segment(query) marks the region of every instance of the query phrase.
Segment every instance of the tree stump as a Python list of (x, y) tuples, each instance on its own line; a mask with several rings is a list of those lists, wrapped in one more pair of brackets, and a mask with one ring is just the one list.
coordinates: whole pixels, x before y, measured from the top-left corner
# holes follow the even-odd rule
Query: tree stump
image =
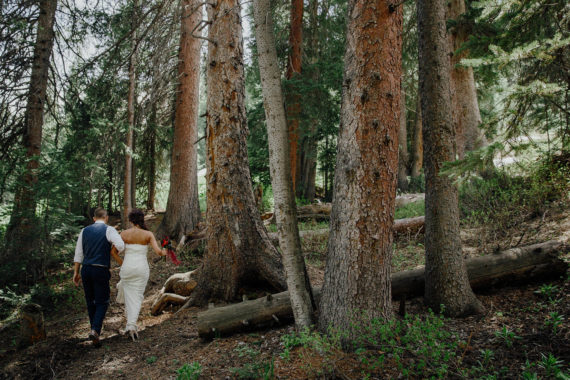
[(37, 304), (28, 304), (22, 307), (21, 315), (20, 342), (19, 343), (20, 347), (26, 347), (34, 344), (39, 341), (46, 340), (46, 335), (44, 318), (41, 306)]
[(168, 278), (153, 304), (151, 308), (151, 315), (159, 315), (169, 304), (182, 305), (186, 302), (188, 298), (197, 285), (197, 282), (192, 277), (196, 275), (196, 270), (184, 273), (178, 273), (173, 275)]

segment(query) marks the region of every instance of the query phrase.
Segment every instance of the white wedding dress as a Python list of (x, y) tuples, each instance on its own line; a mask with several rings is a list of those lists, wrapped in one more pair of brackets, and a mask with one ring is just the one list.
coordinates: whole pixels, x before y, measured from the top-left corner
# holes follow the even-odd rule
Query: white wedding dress
[(139, 244), (126, 244), (124, 260), (120, 270), (120, 280), (117, 285), (118, 291), (117, 298), (117, 302), (125, 304), (125, 309), (127, 322), (125, 331), (133, 330), (137, 332), (137, 322), (144, 296), (144, 292), (149, 278), (149, 267), (147, 257), (148, 246)]

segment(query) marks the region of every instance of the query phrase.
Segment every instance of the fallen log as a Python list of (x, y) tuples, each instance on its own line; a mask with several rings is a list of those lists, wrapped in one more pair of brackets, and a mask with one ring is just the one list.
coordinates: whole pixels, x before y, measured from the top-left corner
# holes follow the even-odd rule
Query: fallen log
[(410, 194), (405, 194), (396, 197), (396, 201), (395, 205), (397, 209), (398, 208), (406, 205), (412, 203), (422, 200), (425, 200), (425, 194), (423, 193), (412, 193)]
[[(544, 243), (512, 249), (495, 254), (471, 258), (466, 261), (470, 282), (474, 290), (524, 283), (544, 279), (552, 279), (557, 278), (566, 272), (568, 265), (556, 255), (566, 249), (562, 243), (555, 241), (549, 241)], [(292, 318), (292, 312), (287, 291), (254, 300), (207, 310), (198, 314), (198, 335), (204, 339), (262, 327), (277, 323), (282, 323)], [(411, 298), (423, 294), (424, 282), (424, 267), (417, 269), (399, 272), (392, 275), (392, 295), (394, 300)], [(313, 289), (314, 294), (317, 299), (321, 289)]]
[[(393, 230), (396, 235), (406, 234), (407, 233), (414, 234), (422, 232), (424, 227), (425, 221), (425, 216), (420, 216), (418, 217), (399, 219), (395, 220), (393, 227)], [(329, 229), (325, 227), (325, 229), (308, 230), (300, 231), (299, 234), (301, 239), (310, 238), (317, 238), (328, 237)], [(267, 233), (270, 239), (274, 245), (278, 244), (278, 233)]]
[[(565, 249), (563, 243), (556, 241), (548, 241), (546, 242), (523, 247), (515, 248), (489, 255), (473, 257), (466, 260), (467, 271), (472, 289), (477, 291), (495, 287), (524, 284), (533, 280), (557, 278), (566, 272), (568, 265), (555, 254)], [(396, 299), (404, 297), (408, 298), (423, 295), (424, 287), (424, 266), (417, 269), (399, 272), (392, 275), (392, 296)]]

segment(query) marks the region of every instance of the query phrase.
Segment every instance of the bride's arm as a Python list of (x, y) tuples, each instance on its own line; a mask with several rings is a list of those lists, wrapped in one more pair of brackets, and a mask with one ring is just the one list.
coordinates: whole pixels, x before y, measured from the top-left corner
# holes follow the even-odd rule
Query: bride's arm
[(161, 248), (158, 244), (156, 239), (153, 233), (151, 231), (150, 234), (150, 242), (153, 249), (156, 254), (160, 256), (166, 256), (167, 252), (166, 249)]
[(113, 258), (119, 265), (120, 266), (122, 266), (123, 261), (121, 257), (119, 256), (117, 248), (113, 245), (110, 253)]

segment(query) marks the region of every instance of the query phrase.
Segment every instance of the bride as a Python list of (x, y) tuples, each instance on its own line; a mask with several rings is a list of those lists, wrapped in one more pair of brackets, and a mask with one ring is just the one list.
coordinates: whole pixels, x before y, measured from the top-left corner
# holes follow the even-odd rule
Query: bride
[(168, 251), (160, 248), (153, 233), (147, 230), (144, 220), (144, 213), (138, 209), (133, 209), (128, 216), (129, 221), (132, 223), (133, 227), (123, 231), (121, 237), (125, 243), (125, 251), (124, 260), (120, 269), (120, 280), (117, 285), (118, 291), (117, 302), (125, 304), (127, 322), (125, 330), (135, 342), (138, 336), (137, 322), (141, 307), (142, 302), (144, 298), (144, 293), (149, 276), (149, 268), (147, 260), (148, 245), (150, 244), (155, 253), (160, 256), (165, 256)]

